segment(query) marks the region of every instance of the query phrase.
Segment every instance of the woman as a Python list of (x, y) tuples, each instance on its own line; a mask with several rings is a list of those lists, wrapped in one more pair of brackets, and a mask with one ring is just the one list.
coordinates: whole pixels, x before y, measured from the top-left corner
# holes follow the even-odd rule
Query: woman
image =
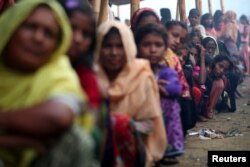
[(214, 37), (210, 36), (208, 36), (204, 38), (203, 37), (202, 44), (206, 51), (207, 55), (208, 55), (214, 58), (216, 56), (219, 54), (219, 49), (217, 41)]
[[(0, 76), (1, 80), (0, 85), (0, 124), (1, 128), (0, 145), (0, 157), (5, 166), (32, 166), (51, 166), (75, 166), (90, 165), (92, 158), (92, 142), (87, 135), (84, 135), (83, 131), (75, 126), (71, 128), (76, 116), (81, 116), (82, 106), (86, 101), (83, 93), (80, 88), (79, 82), (69, 63), (68, 59), (63, 55), (69, 46), (71, 31), (70, 27), (62, 8), (54, 1), (44, 1), (22, 0), (4, 12), (0, 19), (0, 33), (2, 34), (0, 44)], [(15, 22), (9, 22), (11, 18), (15, 18)]]
[[(107, 98), (109, 102), (109, 106), (111, 115), (123, 115), (128, 116), (136, 122), (137, 129), (144, 135), (142, 135), (146, 151), (146, 166), (151, 167), (156, 162), (161, 159), (166, 149), (166, 136), (164, 128), (163, 120), (161, 116), (161, 112), (158, 89), (148, 62), (144, 60), (138, 60), (135, 58), (136, 54), (136, 48), (132, 33), (125, 24), (113, 21), (103, 23), (99, 28), (98, 33), (97, 47), (95, 52), (97, 68), (96, 69), (100, 84), (103, 96)], [(123, 131), (114, 131), (112, 132), (119, 135)]]

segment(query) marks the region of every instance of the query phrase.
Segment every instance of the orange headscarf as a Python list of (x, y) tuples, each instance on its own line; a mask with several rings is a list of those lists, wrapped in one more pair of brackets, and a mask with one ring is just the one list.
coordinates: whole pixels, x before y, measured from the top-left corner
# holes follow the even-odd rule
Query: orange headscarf
[[(153, 121), (154, 125), (152, 132), (145, 138), (144, 142), (147, 153), (147, 166), (151, 166), (151, 163), (161, 159), (163, 155), (166, 150), (167, 139), (166, 138), (163, 121), (161, 111), (159, 97), (159, 91), (153, 74), (150, 68), (148, 61), (140, 59), (136, 59), (136, 48), (134, 40), (132, 33), (128, 27), (125, 24), (115, 21), (104, 22), (99, 28), (97, 38), (98, 36), (96, 54), (95, 53), (97, 66), (96, 70), (103, 92), (104, 96), (108, 97), (110, 101), (110, 107), (111, 113), (115, 113), (124, 114), (129, 116), (136, 121), (147, 120), (149, 119)], [(99, 61), (100, 59), (100, 51), (102, 43), (104, 37), (109, 31), (113, 27), (117, 28), (120, 34), (126, 56), (126, 65), (117, 77), (111, 84), (109, 80)]]

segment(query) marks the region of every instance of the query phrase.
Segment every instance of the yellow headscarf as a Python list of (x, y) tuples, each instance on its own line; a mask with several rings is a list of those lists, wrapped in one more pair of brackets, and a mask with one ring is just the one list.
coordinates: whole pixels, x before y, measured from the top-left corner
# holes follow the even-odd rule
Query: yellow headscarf
[[(48, 1), (44, 0), (22, 0), (6, 11), (4, 12), (0, 18), (0, 32), (1, 36), (0, 45), (0, 79), (1, 77), (0, 86), (0, 108), (7, 109), (14, 109), (28, 107), (42, 102), (52, 96), (55, 96), (66, 93), (75, 95), (83, 100), (84, 98), (76, 75), (72, 69), (68, 60), (67, 56), (63, 55), (67, 50), (71, 41), (71, 29), (66, 16), (62, 8), (53, 0)], [(61, 41), (58, 47), (47, 64), (43, 65), (40, 69), (31, 74), (27, 74), (11, 70), (3, 64), (3, 52), (6, 45), (19, 26), (37, 6), (43, 4), (44, 4), (49, 6), (56, 16), (61, 28), (62, 36)]]
[[(28, 107), (42, 102), (53, 96), (58, 96), (66, 94), (74, 95), (82, 101), (86, 100), (77, 77), (68, 60), (67, 56), (63, 55), (67, 51), (71, 41), (71, 29), (67, 17), (62, 8), (55, 0), (22, 0), (4, 12), (0, 18), (0, 32), (1, 36), (0, 43), (0, 109), (11, 110)], [(55, 15), (59, 23), (61, 30), (61, 40), (59, 46), (53, 54), (48, 62), (33, 73), (29, 74), (15, 71), (5, 66), (3, 62), (3, 56), (5, 47), (12, 36), (21, 24), (30, 14), (35, 8), (43, 4), (48, 5)], [(36, 155), (31, 149), (24, 152), (16, 159), (12, 159), (14, 154), (9, 154), (10, 152), (0, 149), (0, 157), (4, 156), (10, 160), (7, 165), (23, 167), (27, 166)]]
[[(148, 61), (143, 59), (136, 59), (136, 46), (134, 40), (133, 35), (131, 31), (125, 24), (115, 21), (110, 21), (104, 23), (99, 27), (98, 32), (97, 48), (95, 53), (97, 66), (96, 69), (98, 77), (100, 80), (100, 84), (103, 88), (104, 95), (109, 98), (110, 102), (110, 107), (111, 113), (115, 113), (124, 114), (129, 116), (133, 119), (138, 121), (143, 120), (149, 119), (153, 121), (154, 127), (151, 133), (146, 137), (144, 141), (145, 147), (147, 154), (146, 167), (153, 165), (150, 163), (160, 160), (166, 150), (167, 141), (163, 123), (162, 115), (160, 106), (159, 95), (159, 91)], [(111, 84), (101, 64), (100, 59), (100, 51), (102, 44), (103, 38), (109, 31), (113, 27), (118, 29), (123, 45), (125, 52), (126, 60), (126, 64), (125, 66), (115, 80)]]

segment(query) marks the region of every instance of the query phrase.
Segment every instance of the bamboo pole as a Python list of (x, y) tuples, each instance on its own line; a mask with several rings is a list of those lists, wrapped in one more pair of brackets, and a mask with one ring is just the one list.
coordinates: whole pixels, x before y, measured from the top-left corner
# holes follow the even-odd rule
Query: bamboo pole
[(100, 12), (98, 21), (98, 25), (99, 25), (103, 22), (107, 20), (108, 20), (108, 0), (101, 0)]
[(117, 5), (117, 17), (121, 18), (120, 17), (120, 5)]
[(224, 7), (224, 0), (220, 0), (221, 8), (222, 12), (224, 13), (225, 8)]
[(180, 20), (186, 22), (186, 9), (185, 0), (179, 0), (179, 6), (180, 16)]
[(130, 0), (131, 6), (131, 18), (135, 12), (140, 8), (140, 0)]
[(176, 11), (176, 20), (179, 20), (179, 12), (180, 14), (179, 9), (179, 0), (177, 0)]
[(196, 9), (198, 9), (200, 13), (201, 16), (202, 14), (202, 0), (196, 0)]
[(100, 10), (100, 4), (101, 0), (93, 0), (93, 2), (92, 2), (94, 13), (95, 11), (96, 18), (98, 21)]
[(212, 15), (213, 15), (212, 7), (212, 3), (211, 0), (208, 0), (209, 13)]

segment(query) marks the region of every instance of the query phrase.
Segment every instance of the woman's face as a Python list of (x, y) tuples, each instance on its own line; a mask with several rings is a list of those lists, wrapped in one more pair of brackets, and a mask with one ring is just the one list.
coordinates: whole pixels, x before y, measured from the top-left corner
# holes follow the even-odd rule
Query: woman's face
[(175, 52), (176, 52), (181, 43), (182, 39), (182, 27), (177, 25), (173, 26), (167, 31), (168, 35), (168, 43), (170, 48)]
[(13, 35), (6, 47), (5, 62), (8, 67), (21, 71), (26, 72), (31, 72), (37, 69), (49, 61), (50, 58), (58, 46), (60, 33), (60, 29), (57, 20), (52, 12), (49, 8), (44, 6), (40, 6), (33, 11), (30, 15), (19, 27)]
[(72, 62), (78, 58), (83, 55), (86, 55), (88, 52), (92, 44), (93, 40), (93, 32), (92, 21), (90, 17), (82, 13), (83, 12), (75, 11), (77, 12), (73, 12), (70, 18), (69, 17), (70, 21), (73, 31), (73, 36), (70, 49), (69, 48), (68, 54)]
[(158, 64), (162, 59), (164, 55), (166, 49), (166, 45), (162, 37), (156, 34), (152, 33), (150, 34), (145, 35), (139, 44), (138, 49), (138, 55), (141, 57), (149, 60), (151, 64)]
[(120, 34), (119, 33), (115, 33), (110, 35), (103, 39), (103, 41), (100, 52), (100, 62), (104, 69), (108, 72), (113, 73), (117, 73), (121, 72), (126, 63), (126, 55), (121, 38)]
[(221, 77), (225, 72), (229, 68), (230, 64), (227, 60), (222, 60), (224, 61), (217, 62), (216, 61), (215, 66), (213, 70), (213, 74), (217, 77)]
[(216, 45), (214, 41), (212, 40), (211, 40), (206, 44), (205, 48), (207, 53), (211, 56), (213, 56), (215, 53), (216, 49)]

